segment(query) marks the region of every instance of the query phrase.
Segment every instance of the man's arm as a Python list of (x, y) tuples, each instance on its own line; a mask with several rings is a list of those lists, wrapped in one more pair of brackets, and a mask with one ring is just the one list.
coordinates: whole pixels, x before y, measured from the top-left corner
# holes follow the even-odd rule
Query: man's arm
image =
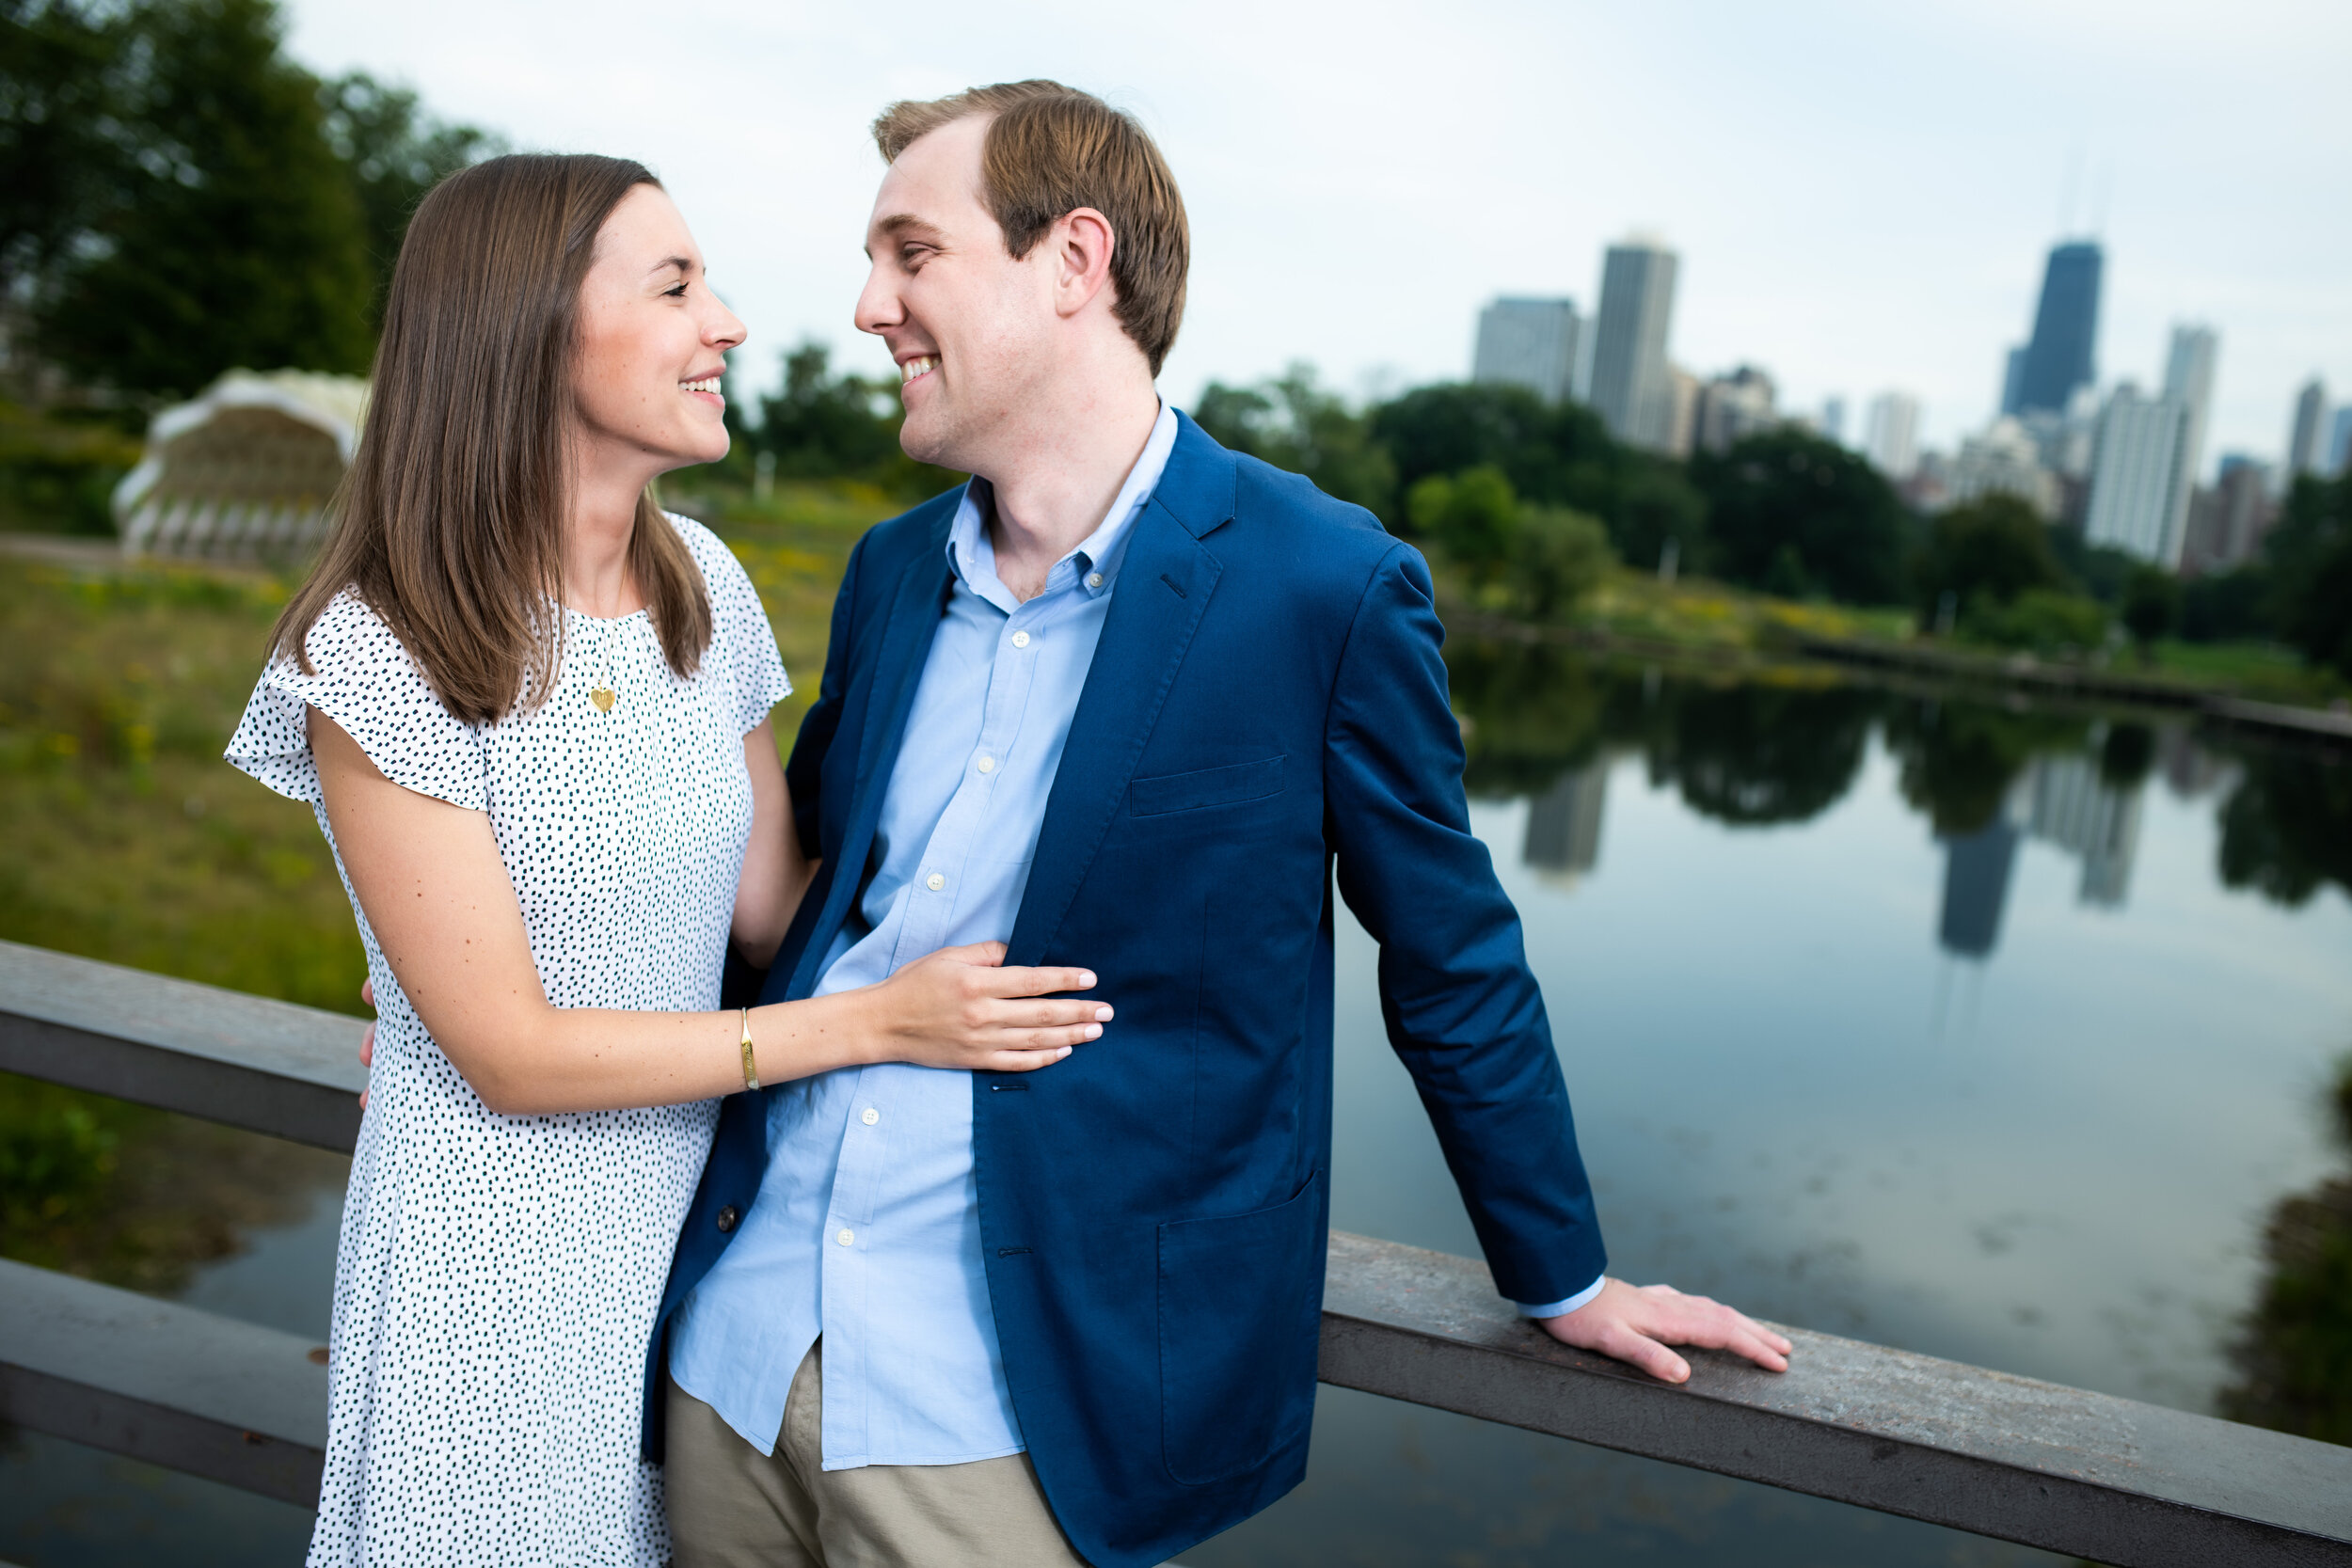
[(1689, 1374), (1668, 1343), (1728, 1348), (1770, 1369), (1784, 1370), (1788, 1342), (1725, 1307), (1659, 1286), (1639, 1290), (1604, 1277), (1605, 1257), (1541, 993), (1526, 962), (1520, 926), (1484, 846), (1469, 832), (1459, 727), (1450, 709), (1430, 579), (1419, 554), (1400, 544), (1380, 562), (1359, 603), (1340, 664), (1326, 738), (1327, 838), (1336, 853), (1340, 893), (1380, 946), (1379, 987), (1389, 1038), (1412, 1075), (1502, 1292), (1537, 1314), (1555, 1337), (1630, 1362), (1672, 1382)]

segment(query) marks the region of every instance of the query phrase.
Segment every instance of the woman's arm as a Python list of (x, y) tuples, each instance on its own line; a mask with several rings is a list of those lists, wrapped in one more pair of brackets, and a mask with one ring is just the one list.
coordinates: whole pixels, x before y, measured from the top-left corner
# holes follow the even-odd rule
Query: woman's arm
[(788, 789), (775, 744), (771, 719), (744, 736), (745, 761), (754, 797), (754, 819), (736, 900), (731, 931), (735, 946), (755, 968), (769, 968), (814, 877), (816, 864), (804, 855), (793, 817)]
[[(489, 1108), (502, 1115), (532, 1115), (672, 1103), (718, 1097), (743, 1087), (738, 1014), (554, 1008), (545, 998), (516, 900), (486, 816), (392, 784), (337, 723), (313, 707), (307, 725), (335, 838), (360, 905), (400, 985), (436, 1041)], [(1002, 969), (999, 943), (936, 952), (878, 985), (820, 998), (753, 1008), (751, 1020), (759, 1079), (768, 1084), (872, 1061), (902, 1060), (938, 1067), (1015, 1071), (1049, 1065), (1100, 1032), (1111, 1010), (1099, 1003), (1046, 999), (1045, 993), (1092, 989), (1095, 976), (1076, 969)]]

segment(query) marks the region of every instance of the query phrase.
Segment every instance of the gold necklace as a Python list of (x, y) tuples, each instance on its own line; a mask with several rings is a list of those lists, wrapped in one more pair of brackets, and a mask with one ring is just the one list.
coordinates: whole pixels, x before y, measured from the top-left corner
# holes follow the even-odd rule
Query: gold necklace
[(600, 661), (603, 673), (601, 680), (589, 690), (590, 701), (599, 713), (610, 713), (617, 703), (617, 692), (612, 686), (610, 670), (610, 640), (612, 633), (612, 622), (606, 621), (600, 638)]

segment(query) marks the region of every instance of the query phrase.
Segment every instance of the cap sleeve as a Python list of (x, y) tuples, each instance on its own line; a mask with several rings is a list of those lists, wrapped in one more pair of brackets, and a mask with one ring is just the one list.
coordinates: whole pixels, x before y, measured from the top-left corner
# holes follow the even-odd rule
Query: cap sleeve
[(771, 708), (794, 689), (780, 656), (768, 615), (747, 573), (733, 552), (707, 528), (691, 518), (669, 515), (701, 568), (711, 601), (713, 623), (713, 652), (723, 655), (728, 666), (736, 692), (738, 731), (747, 734), (767, 719)]
[(385, 777), (405, 788), (471, 810), (487, 809), (487, 772), (478, 730), (450, 713), (399, 639), (374, 610), (347, 590), (331, 602), (305, 638), (312, 674), (283, 652), (275, 655), (260, 679), (225, 756), (229, 762), (281, 794), (316, 804), (324, 799), (308, 738), (306, 707), (317, 706), (353, 738)]

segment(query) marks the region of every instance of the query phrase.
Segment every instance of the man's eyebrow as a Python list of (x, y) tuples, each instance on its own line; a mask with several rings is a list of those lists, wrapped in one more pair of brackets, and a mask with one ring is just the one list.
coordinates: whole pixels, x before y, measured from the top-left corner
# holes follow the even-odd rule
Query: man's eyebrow
[(935, 240), (946, 239), (945, 232), (935, 225), (912, 214), (901, 213), (879, 219), (872, 226), (876, 232), (895, 237), (914, 237)]

